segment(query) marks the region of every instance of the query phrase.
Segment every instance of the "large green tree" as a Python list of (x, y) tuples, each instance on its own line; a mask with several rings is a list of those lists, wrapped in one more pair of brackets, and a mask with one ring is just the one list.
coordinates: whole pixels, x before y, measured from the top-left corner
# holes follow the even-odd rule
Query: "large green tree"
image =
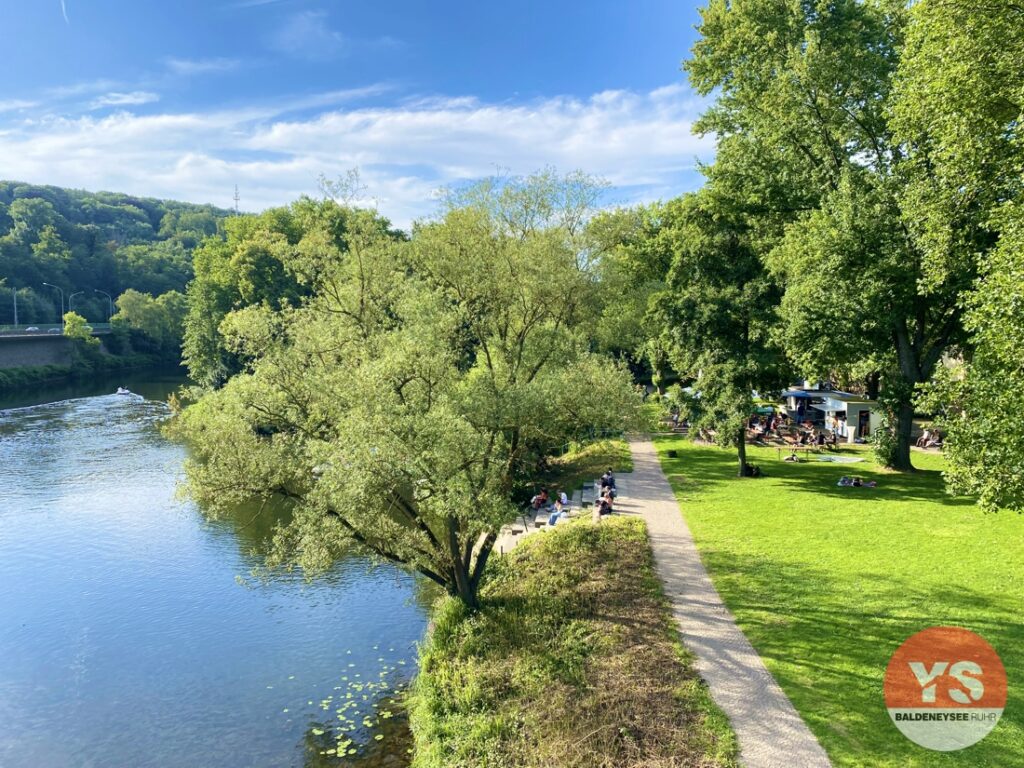
[(391, 235), (370, 212), (345, 209), (344, 243), (338, 243), (327, 216), (308, 228), (290, 271), (302, 275), (311, 292), (301, 305), (252, 304), (229, 312), (219, 324), (227, 346), (242, 362), (242, 371), (186, 409), (175, 423), (194, 448), (187, 469), (191, 491), (213, 515), (244, 499), (280, 496), (294, 504), (292, 521), (276, 534), (281, 557), (297, 556), (306, 568), (321, 567), (352, 542), (378, 556), (414, 569), (472, 606), (500, 527), (514, 516), (513, 490), (536, 471), (538, 453), (597, 428), (623, 428), (631, 418), (636, 397), (628, 373), (610, 360), (588, 354), (584, 321), (595, 284), (579, 239), (581, 209), (568, 201), (579, 177), (561, 182), (549, 173), (529, 180), (486, 183), (452, 197), (439, 220), (417, 225), (410, 243)]
[(717, 443), (738, 448), (738, 476), (747, 476), (745, 427), (754, 409), (753, 392), (774, 392), (784, 386), (790, 371), (776, 332), (781, 291), (777, 281), (767, 271), (751, 241), (751, 231), (742, 217), (725, 216), (706, 192), (687, 195), (672, 208), (673, 214), (663, 222), (664, 234), (674, 242), (674, 256), (668, 277), (668, 289), (659, 297), (656, 311), (665, 328), (669, 355), (676, 370), (692, 382), (698, 394), (695, 426), (713, 431)]
[(719, 153), (708, 171), (710, 194), (726, 210), (739, 210), (750, 225), (752, 242), (784, 283), (783, 340), (805, 375), (828, 374), (838, 368), (882, 375), (882, 395), (890, 410), (884, 459), (893, 467), (911, 469), (910, 448), (915, 386), (930, 379), (944, 351), (962, 340), (959, 295), (972, 278), (970, 270), (947, 270), (947, 278), (929, 282), (922, 244), (905, 222), (900, 205), (906, 181), (903, 169), (909, 149), (894, 138), (887, 111), (908, 13), (904, 0), (712, 0), (702, 12), (701, 35), (686, 66), (697, 90), (716, 99), (697, 125), (699, 130), (718, 135)]
[(970, 2), (923, 0), (915, 5), (898, 76), (892, 117), (901, 141), (915, 150), (906, 165), (908, 188), (902, 204), (906, 220), (923, 246), (926, 284), (941, 284), (957, 273), (981, 275), (964, 298), (969, 339), (929, 398), (946, 432), (947, 478), (953, 491), (976, 495), (984, 509), (1024, 508), (1024, 444), (1011, 424), (1014, 415), (1024, 411), (1024, 369), (1020, 352), (1024, 345), (1024, 45), (1024, 5), (1006, 0), (974, 0)]

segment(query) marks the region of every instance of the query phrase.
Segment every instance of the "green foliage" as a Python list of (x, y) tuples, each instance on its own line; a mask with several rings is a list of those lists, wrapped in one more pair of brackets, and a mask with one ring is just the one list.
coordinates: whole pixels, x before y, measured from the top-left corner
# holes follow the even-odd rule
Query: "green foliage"
[(186, 409), (175, 426), (192, 443), (195, 459), (187, 467), (191, 492), (212, 514), (251, 497), (285, 496), (296, 504), (293, 520), (277, 537), (281, 561), (296, 558), (309, 570), (324, 566), (351, 541), (378, 555), (416, 569), (472, 606), (499, 527), (514, 516), (513, 488), (536, 472), (541, 457), (565, 442), (601, 429), (622, 429), (632, 420), (636, 399), (628, 373), (612, 362), (588, 353), (583, 314), (594, 289), (593, 275), (583, 265), (576, 208), (558, 201), (573, 200), (574, 179), (563, 190), (543, 177), (511, 183), (485, 183), (452, 199), (439, 219), (416, 226), (410, 243), (398, 237), (373, 213), (309, 200), (229, 228), (228, 242), (204, 245), (190, 297), (211, 298), (223, 313), (214, 331), (192, 304), (185, 344), (191, 366), (196, 364), (196, 328), (217, 345), (209, 359), (233, 358), (242, 371)]
[[(228, 212), (210, 207), (106, 193), (93, 193), (5, 181), (0, 183), (0, 276), (7, 278), (7, 287), (18, 290), (20, 323), (54, 322), (60, 315), (59, 294), (41, 284), (48, 282), (63, 288), (66, 296), (75, 291), (83, 291), (74, 308), (91, 321), (107, 321), (108, 300), (92, 289), (99, 289), (115, 296), (129, 288), (155, 295), (174, 290), (182, 292), (192, 276), (191, 251), (201, 239), (214, 234)], [(13, 323), (13, 302), (0, 300), (0, 323)]]
[(481, 595), (481, 611), (471, 616), (457, 600), (445, 599), (435, 607), (432, 630), (421, 652), (421, 665), (411, 699), (411, 723), (416, 740), (415, 768), (452, 768), (472, 765), (588, 767), (597, 766), (736, 766), (735, 738), (692, 667), (692, 656), (681, 647), (654, 571), (644, 524), (639, 520), (613, 518), (597, 526), (584, 522), (566, 524), (528, 539), (497, 563)]
[(72, 311), (65, 313), (63, 319), (64, 327), (63, 332), (64, 336), (81, 342), (90, 346), (99, 346), (99, 340), (92, 335), (93, 331), (92, 327), (87, 324), (84, 317)]
[[(1000, 654), (1011, 681), (1024, 677), (1024, 627), (1019, 618), (1024, 599), (1024, 563), (1019, 556), (1022, 519), (1014, 515), (978, 515), (971, 500), (946, 495), (942, 479), (943, 457), (935, 452), (915, 452), (918, 473), (894, 473), (874, 463), (867, 447), (843, 447), (839, 455), (862, 458), (862, 463), (783, 462), (774, 449), (751, 448), (751, 456), (766, 472), (757, 483), (735, 483), (730, 454), (674, 437), (656, 440), (662, 462), (713, 582), (743, 631), (836, 766), (886, 768), (1000, 768), (1014, 764), (1024, 748), (1024, 709), (1008, 706), (996, 730), (969, 749), (945, 753), (923, 750), (906, 739), (893, 725), (885, 709), (882, 682), (890, 656), (910, 635), (935, 624), (965, 626), (982, 634)], [(841, 475), (856, 475), (878, 482), (877, 488), (836, 487)]]
[(1021, 351), (1024, 346), (1024, 215), (1019, 202), (1005, 208), (1001, 222), (1002, 234), (999, 246), (989, 255), (981, 281), (967, 299), (967, 324), (975, 349), (968, 361), (946, 370), (944, 376), (931, 391), (930, 404), (940, 412), (938, 423), (945, 436), (945, 449), (949, 462), (946, 475), (953, 492), (976, 495), (981, 506), (990, 512), (1002, 508), (1024, 511), (1024, 445), (1013, 421), (1024, 410), (1024, 368), (1021, 363)]
[(34, 366), (4, 369), (0, 369), (0, 392), (7, 391), (15, 391), (31, 386), (48, 382), (59, 381), (71, 377), (74, 371), (72, 366), (48, 365), (46, 366)]
[(385, 239), (400, 239), (401, 235), (393, 230), (385, 219), (362, 212), (356, 221), (349, 220), (356, 214), (329, 200), (321, 201), (303, 198), (290, 206), (268, 210), (258, 216), (232, 218), (225, 223), (225, 239), (208, 239), (194, 254), (195, 278), (188, 288), (188, 312), (184, 334), (184, 359), (194, 380), (206, 386), (218, 386), (242, 369), (242, 361), (230, 348), (220, 326), (230, 312), (247, 307), (264, 306), (273, 311), (298, 306), (309, 295), (324, 271), (333, 269), (332, 261), (348, 250), (352, 226), (357, 227), (363, 236), (374, 233)]
[(675, 247), (675, 256), (668, 279), (668, 289), (658, 298), (658, 311), (663, 322), (673, 366), (700, 391), (695, 424), (715, 431), (717, 442), (739, 447), (739, 474), (745, 474), (744, 437), (746, 423), (754, 409), (753, 391), (773, 391), (785, 385), (789, 370), (774, 333), (777, 307), (781, 293), (751, 245), (750, 233), (742, 219), (724, 216), (712, 199), (700, 193), (684, 197), (673, 220), (668, 224)]
[(983, 509), (1024, 509), (1024, 444), (1010, 423), (1024, 403), (1024, 372), (1020, 360), (1024, 323), (1024, 137), (1022, 130), (1024, 110), (1024, 8), (1018, 3), (954, 3), (925, 0), (915, 5), (893, 111), (901, 138), (918, 150), (907, 170), (908, 192), (904, 201), (905, 217), (924, 248), (927, 287), (980, 273), (962, 301), (969, 339), (963, 354), (930, 390), (927, 405), (939, 412), (949, 463), (947, 478), (953, 492), (976, 494)]
[(743, 217), (751, 231), (751, 241), (784, 283), (781, 338), (805, 375), (881, 375), (882, 389), (894, 403), (895, 445), (890, 455), (894, 467), (909, 469), (914, 386), (930, 379), (944, 351), (963, 341), (959, 297), (973, 277), (973, 263), (945, 270), (940, 281), (924, 258), (926, 247), (903, 208), (912, 167), (927, 170), (920, 148), (894, 137), (889, 115), (901, 49), (911, 16), (903, 0), (786, 3), (768, 0), (741, 3), (713, 0), (702, 13), (701, 37), (686, 68), (700, 93), (716, 95), (715, 103), (699, 121), (698, 129), (719, 135), (719, 152), (709, 172), (709, 196), (719, 208)]
[(180, 359), (180, 350), (182, 341), (184, 321), (188, 310), (186, 295), (172, 290), (155, 298), (150, 295), (129, 289), (116, 300), (118, 311), (112, 318), (113, 325), (121, 325), (139, 332), (147, 341), (150, 348), (138, 350), (158, 354), (167, 359), (176, 361)]

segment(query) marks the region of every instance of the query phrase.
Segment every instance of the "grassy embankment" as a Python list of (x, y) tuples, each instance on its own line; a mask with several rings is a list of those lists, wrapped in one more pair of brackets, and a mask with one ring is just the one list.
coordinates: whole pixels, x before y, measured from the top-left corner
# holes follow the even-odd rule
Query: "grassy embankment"
[[(841, 465), (809, 461), (791, 465), (778, 460), (775, 449), (750, 449), (749, 457), (766, 471), (763, 479), (735, 480), (735, 453), (669, 436), (657, 440), (661, 460), (716, 586), (754, 646), (837, 766), (941, 767), (945, 766), (1000, 767), (1022, 764), (1024, 753), (1024, 517), (1012, 514), (983, 515), (969, 500), (952, 498), (943, 492), (940, 455), (915, 452), (913, 460), (923, 471), (912, 474), (891, 473), (877, 466), (866, 449), (844, 448), (844, 453), (865, 458), (862, 463)], [(918, 747), (898, 733), (885, 710), (881, 683), (889, 657), (908, 636), (933, 625), (959, 625), (981, 634), (999, 651), (1009, 677), (1009, 700), (1001, 722), (985, 740), (960, 752), (936, 753)], [(878, 488), (836, 487), (841, 475), (858, 475), (878, 482)], [(668, 458), (668, 449), (677, 449), (678, 458)]]
[(51, 365), (0, 369), (0, 392), (10, 392), (41, 384), (67, 381), (106, 373), (164, 366), (169, 364), (158, 356), (143, 354), (119, 355), (104, 355), (69, 366)]
[(725, 718), (714, 706), (680, 642), (656, 576), (642, 520), (612, 519), (596, 525), (582, 519), (526, 539), (510, 554), (496, 560), (482, 593), (482, 610), (470, 617), (454, 599), (443, 599), (435, 610), (432, 630), (421, 652), (420, 671), (411, 700), (411, 720), (416, 742), (414, 768), (471, 768), (475, 766), (586, 768), (736, 765), (734, 737)]
[(548, 472), (536, 482), (536, 486), (546, 486), (552, 493), (562, 488), (570, 495), (576, 490), (582, 487), (583, 483), (593, 481), (601, 476), (607, 468), (611, 467), (616, 473), (632, 471), (632, 459), (628, 444), (623, 438), (600, 440), (582, 445), (574, 445), (564, 455), (551, 459)]

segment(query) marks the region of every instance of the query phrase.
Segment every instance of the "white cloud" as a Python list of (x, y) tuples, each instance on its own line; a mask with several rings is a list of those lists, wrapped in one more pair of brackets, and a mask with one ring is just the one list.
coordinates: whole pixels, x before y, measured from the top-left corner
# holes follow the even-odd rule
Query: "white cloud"
[(111, 106), (137, 106), (155, 102), (159, 100), (159, 95), (155, 93), (147, 91), (133, 91), (131, 92), (109, 92), (93, 100), (90, 104), (91, 109), (98, 109)]
[(518, 175), (551, 165), (565, 171), (578, 168), (610, 180), (619, 199), (631, 202), (676, 194), (696, 186), (695, 161), (712, 159), (713, 141), (692, 136), (691, 126), (702, 105), (682, 85), (649, 92), (608, 91), (583, 99), (562, 97), (517, 104), (492, 104), (473, 99), (418, 99), (388, 107), (338, 108), (301, 119), (284, 117), (298, 109), (352, 103), (382, 86), (297, 98), (268, 107), (198, 113), (137, 115), (122, 111), (112, 115), (51, 118), (0, 125), (0, 151), (8, 178), (230, 205), (235, 183), (240, 187), (243, 207), (250, 211), (287, 203), (302, 194), (315, 194), (318, 174), (336, 176), (356, 166), (384, 214), (403, 227), (434, 209), (433, 193), (438, 187), (488, 176), (500, 167)]
[(304, 11), (292, 15), (272, 37), (269, 43), (272, 49), (290, 56), (313, 60), (328, 60), (344, 52), (349, 47), (344, 35), (330, 27), (326, 11)]
[(0, 100), (0, 113), (5, 112), (18, 111), (38, 106), (38, 102), (18, 99), (11, 99), (7, 100)]
[(187, 76), (210, 73), (226, 72), (238, 68), (240, 61), (236, 59), (224, 58), (192, 59), (172, 58), (166, 59), (166, 64), (169, 70), (175, 74)]

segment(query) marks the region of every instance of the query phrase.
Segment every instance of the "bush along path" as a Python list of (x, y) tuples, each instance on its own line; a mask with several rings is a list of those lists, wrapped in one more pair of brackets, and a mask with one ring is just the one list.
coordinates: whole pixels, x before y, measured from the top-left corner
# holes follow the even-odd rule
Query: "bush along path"
[(727, 715), (738, 739), (741, 764), (749, 768), (826, 768), (831, 765), (827, 755), (767, 669), (762, 660), (741, 631), (715, 589), (699, 555), (672, 490), (660, 466), (655, 448), (649, 439), (635, 439), (630, 442), (634, 472), (619, 477), (621, 499), (616, 511), (641, 516), (646, 522), (657, 570), (686, 647), (696, 656), (696, 669), (709, 686), (713, 700)]

